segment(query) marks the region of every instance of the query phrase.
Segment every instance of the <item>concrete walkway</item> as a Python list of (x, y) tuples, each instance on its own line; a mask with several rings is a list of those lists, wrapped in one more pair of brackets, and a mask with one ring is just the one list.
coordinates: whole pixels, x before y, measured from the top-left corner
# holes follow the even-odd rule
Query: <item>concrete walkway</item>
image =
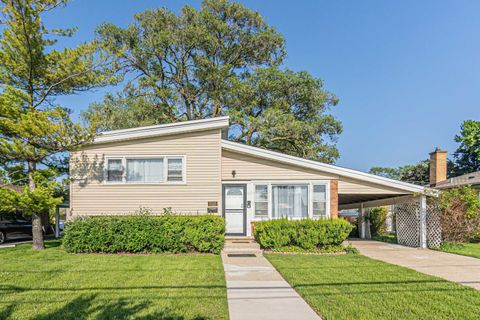
[[(285, 319), (308, 320), (321, 319), (311, 308), (281, 276), (276, 270), (263, 256), (257, 244), (253, 242), (243, 243), (227, 241), (222, 257), (226, 277), (228, 302), (230, 320), (250, 320), (254, 319), (265, 320), (280, 320)], [(252, 257), (242, 257), (238, 255), (255, 255)]]
[(422, 273), (431, 275), (462, 284), (480, 290), (480, 259), (437, 251), (426, 249), (420, 249), (385, 243), (376, 241), (362, 240), (348, 240), (355, 247), (364, 255), (371, 258), (410, 268)]

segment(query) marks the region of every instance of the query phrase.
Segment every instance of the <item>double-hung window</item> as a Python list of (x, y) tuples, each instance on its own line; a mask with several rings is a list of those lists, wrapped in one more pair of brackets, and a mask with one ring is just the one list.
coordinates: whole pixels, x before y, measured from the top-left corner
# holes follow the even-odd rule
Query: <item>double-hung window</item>
[(322, 184), (314, 184), (313, 187), (313, 217), (326, 217), (326, 185)]
[(181, 158), (167, 158), (168, 167), (167, 168), (167, 181), (172, 182), (182, 182), (183, 180), (183, 159)]
[(185, 182), (185, 158), (182, 156), (164, 156), (152, 157), (130, 157), (108, 158), (106, 165), (106, 183), (180, 183)]
[(108, 182), (122, 182), (124, 173), (123, 163), (122, 159), (108, 159), (107, 164), (107, 177), (106, 177)]
[(268, 216), (268, 185), (255, 185), (255, 216), (261, 217), (263, 216), (264, 217)]

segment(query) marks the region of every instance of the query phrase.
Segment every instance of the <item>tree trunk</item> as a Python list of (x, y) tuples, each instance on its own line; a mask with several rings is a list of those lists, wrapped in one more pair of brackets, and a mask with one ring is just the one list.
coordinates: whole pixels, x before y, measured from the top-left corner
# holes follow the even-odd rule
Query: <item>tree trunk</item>
[[(42, 226), (42, 221), (41, 216), (36, 213), (32, 213), (32, 235), (33, 239), (32, 250), (44, 250), (44, 238)], [(28, 161), (28, 169), (29, 187), (30, 191), (34, 191), (36, 187), (35, 182), (33, 178), (33, 174), (35, 173), (36, 169), (36, 163), (32, 161)]]

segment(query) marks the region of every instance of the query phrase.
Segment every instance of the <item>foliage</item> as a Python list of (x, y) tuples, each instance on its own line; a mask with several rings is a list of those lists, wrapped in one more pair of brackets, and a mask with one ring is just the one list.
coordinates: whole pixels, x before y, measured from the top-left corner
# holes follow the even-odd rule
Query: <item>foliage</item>
[(480, 171), (480, 121), (471, 120), (467, 120), (462, 123), (460, 134), (455, 136), (455, 141), (460, 144), (454, 154), (458, 173), (463, 174)]
[(28, 245), (18, 245), (14, 248), (0, 249), (0, 280), (2, 292), (0, 296), (0, 319), (43, 320), (105, 320), (109, 319), (164, 320), (228, 320), (227, 292), (221, 257), (217, 255), (194, 254), (176, 255), (140, 255), (70, 254), (63, 251), (60, 240), (52, 241), (45, 241), (46, 249), (40, 252), (31, 251)]
[(461, 255), (469, 256), (477, 258), (480, 258), (480, 243), (456, 243), (444, 242), (440, 247), (436, 248), (433, 249), (437, 250)]
[(354, 319), (373, 320), (389, 320), (394, 319), (411, 320), (426, 319), (430, 320), (477, 319), (480, 312), (480, 291), (466, 286), (421, 273), (411, 269), (369, 258), (363, 255), (348, 254), (342, 255), (308, 255), (292, 254), (288, 255), (274, 254), (264, 255), (280, 273), (285, 280), (290, 284), (323, 319), (348, 320)]
[(13, 213), (17, 212), (18, 208), (19, 200), (19, 194), (18, 192), (6, 187), (0, 187), (0, 212), (7, 213)]
[(471, 240), (480, 229), (480, 200), (477, 191), (469, 186), (463, 186), (458, 188), (442, 191), (436, 201), (441, 211), (442, 237), (445, 242), (467, 242)]
[(365, 220), (369, 222), (370, 222), (370, 229), (371, 235), (372, 237), (377, 235), (384, 234), (387, 232), (386, 220), (387, 216), (387, 208), (385, 207), (376, 207), (371, 209), (369, 213), (365, 216)]
[(49, 211), (55, 208), (56, 205), (62, 202), (62, 198), (55, 197), (55, 192), (57, 184), (56, 182), (52, 182), (44, 177), (41, 173), (37, 172), (34, 175), (34, 180), (36, 184), (36, 188), (34, 190), (30, 190), (28, 186), (24, 186), (22, 192), (18, 192), (5, 187), (0, 187), (0, 199), (3, 199), (0, 203), (0, 212), (15, 212), (20, 211), (24, 215), (30, 216), (36, 214), (41, 214)]
[(398, 243), (397, 238), (395, 234), (387, 233), (383, 233), (385, 234), (378, 234), (374, 236), (372, 236), (372, 240), (374, 240), (389, 243), (396, 244)]
[(118, 68), (119, 74), (128, 80), (124, 90), (115, 94), (108, 94), (103, 102), (91, 105), (85, 115), (101, 114), (102, 129), (117, 129), (229, 115), (233, 118), (228, 138), (251, 145), (269, 148), (294, 155), (330, 162), (338, 158), (338, 151), (335, 146), (336, 138), (342, 129), (340, 122), (326, 112), (338, 102), (334, 95), (324, 90), (322, 82), (304, 71), (300, 72), (278, 69), (285, 56), (285, 42), (282, 36), (257, 13), (237, 3), (224, 0), (204, 0), (199, 11), (190, 6), (184, 6), (178, 15), (165, 8), (147, 10), (134, 16), (134, 23), (124, 29), (107, 22), (97, 29), (97, 39), (101, 43), (105, 53), (111, 56)]
[(293, 245), (288, 246), (284, 246), (277, 249), (273, 249), (268, 253), (303, 253), (324, 254), (347, 253), (352, 254), (356, 254), (360, 252), (357, 249), (350, 245), (346, 246), (342, 245), (331, 245), (320, 248), (305, 249), (301, 247)]
[(254, 234), (255, 240), (259, 243), (262, 248), (273, 249), (277, 250), (286, 246), (297, 246), (308, 250), (316, 248), (323, 248), (334, 245), (339, 245), (346, 240), (353, 227), (346, 220), (340, 219), (328, 219), (314, 220), (310, 219), (298, 220), (276, 219), (277, 220), (264, 221), (255, 223)]
[(350, 232), (348, 237), (351, 238), (358, 238), (360, 236), (359, 233), (359, 226), (358, 228), (359, 219), (356, 219), (352, 222), (350, 222), (352, 226), (352, 230)]
[(229, 135), (229, 139), (250, 145), (259, 146), (292, 155), (332, 163), (340, 156), (334, 143), (338, 134), (342, 133), (342, 125), (331, 115), (326, 113), (329, 107), (336, 105), (337, 98), (324, 90), (322, 81), (312, 77), (308, 72), (294, 72), (290, 70), (283, 71), (273, 67), (271, 68), (259, 68), (250, 76), (243, 80), (235, 82), (231, 95), (228, 111), (232, 121), (232, 125)]
[(369, 172), (373, 174), (401, 181), (403, 181), (420, 185), (429, 185), (429, 160), (424, 160), (414, 165), (407, 165), (396, 168), (380, 167), (372, 167)]
[[(460, 144), (454, 154), (454, 161), (447, 159), (447, 178), (453, 177), (464, 174), (473, 172), (480, 171), (480, 121), (471, 120), (467, 120), (462, 123), (460, 133), (455, 136), (455, 141)], [(407, 165), (396, 168), (382, 167), (372, 167), (369, 172), (373, 174), (393, 179), (421, 185), (429, 185), (429, 159), (420, 162), (414, 165)]]
[[(60, 51), (53, 47), (61, 37), (71, 37), (75, 29), (60, 29), (48, 30), (42, 19), (44, 14), (60, 6), (65, 5), (66, 1), (58, 0), (24, 0), (14, 1), (0, 0), (0, 19), (4, 23), (0, 40), (0, 165), (12, 163), (23, 165), (27, 168), (30, 193), (27, 199), (44, 198), (49, 193), (35, 194), (35, 174), (39, 165), (48, 166), (51, 158), (56, 154), (73, 149), (90, 140), (95, 132), (95, 128), (89, 128), (75, 122), (70, 118), (71, 110), (55, 103), (55, 98), (62, 95), (73, 94), (110, 83), (113, 79), (105, 67), (106, 59), (101, 56), (96, 43), (83, 43), (74, 48), (66, 48)], [(33, 217), (33, 248), (43, 249), (43, 239), (41, 230), (42, 218), (35, 213)], [(95, 125), (94, 115), (91, 115), (90, 124)], [(51, 199), (46, 202), (55, 201)]]
[(64, 247), (68, 252), (81, 253), (90, 253), (94, 252), (111, 253), (127, 252), (132, 253), (144, 253), (148, 252), (159, 253), (175, 253), (192, 252), (219, 253), (223, 249), (225, 228), (223, 218), (216, 216), (174, 216), (170, 215), (160, 216), (136, 215), (132, 216), (115, 216), (80, 218), (68, 223), (65, 230)]
[(279, 64), (284, 54), (284, 38), (272, 28), (268, 26), (260, 15), (237, 3), (231, 3), (225, 0), (207, 0), (202, 2), (200, 11), (188, 5), (183, 7), (179, 15), (165, 8), (153, 9), (134, 15), (135, 22), (125, 29), (116, 26), (110, 23), (103, 24), (97, 30), (97, 34), (106, 52), (114, 56), (120, 70), (124, 73), (130, 72), (138, 81), (129, 84), (131, 88), (135, 88), (137, 95), (147, 97), (146, 101), (151, 101), (150, 106), (156, 106), (170, 122), (176, 121), (178, 117), (189, 120), (220, 115), (225, 104), (223, 93), (229, 89), (234, 80), (247, 74), (258, 66)]

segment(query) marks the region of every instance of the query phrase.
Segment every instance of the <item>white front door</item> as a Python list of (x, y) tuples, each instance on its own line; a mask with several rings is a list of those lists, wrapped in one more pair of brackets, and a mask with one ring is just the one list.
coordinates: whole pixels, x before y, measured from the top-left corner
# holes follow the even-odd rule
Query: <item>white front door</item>
[(224, 215), (226, 223), (226, 234), (231, 235), (245, 235), (245, 224), (246, 212), (245, 208), (246, 186), (244, 185), (223, 185), (224, 199)]

